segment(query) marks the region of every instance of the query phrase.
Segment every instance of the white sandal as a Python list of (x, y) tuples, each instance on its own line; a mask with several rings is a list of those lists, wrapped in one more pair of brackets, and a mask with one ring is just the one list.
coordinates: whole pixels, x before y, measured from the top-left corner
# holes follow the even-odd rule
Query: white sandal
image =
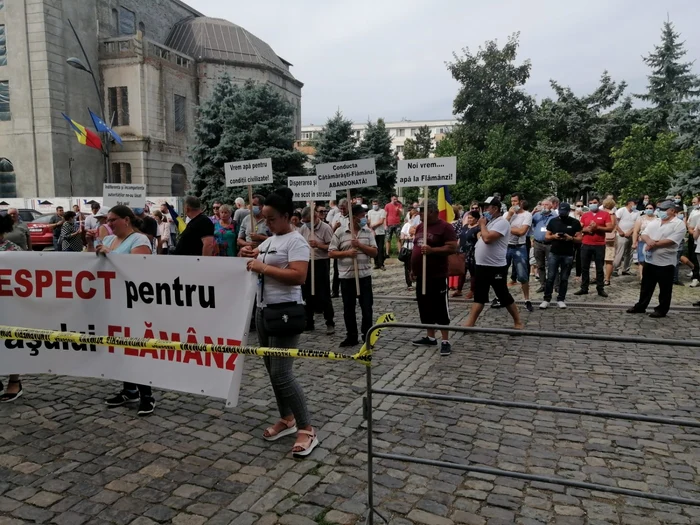
[(286, 428), (280, 431), (275, 430), (274, 426), (269, 427), (264, 431), (268, 433), (267, 437), (264, 433), (262, 436), (264, 440), (272, 442), (277, 440), (283, 437), (293, 434), (297, 432), (297, 428), (295, 418), (289, 421), (282, 419), (277, 422), (282, 423)]
[[(319, 445), (319, 441), (316, 434), (314, 430), (299, 430), (297, 433), (309, 437), (302, 439), (298, 438), (293, 448), (292, 452), (294, 457), (306, 457)], [(293, 450), (298, 447), (304, 449), (300, 451)]]

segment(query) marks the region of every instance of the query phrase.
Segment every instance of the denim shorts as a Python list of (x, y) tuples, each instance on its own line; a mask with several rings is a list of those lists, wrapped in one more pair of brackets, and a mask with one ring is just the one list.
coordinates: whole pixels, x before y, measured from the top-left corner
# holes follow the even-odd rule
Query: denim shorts
[(516, 272), (517, 281), (524, 284), (529, 282), (529, 261), (527, 248), (525, 244), (521, 245), (509, 245), (507, 249), (507, 265), (513, 264)]

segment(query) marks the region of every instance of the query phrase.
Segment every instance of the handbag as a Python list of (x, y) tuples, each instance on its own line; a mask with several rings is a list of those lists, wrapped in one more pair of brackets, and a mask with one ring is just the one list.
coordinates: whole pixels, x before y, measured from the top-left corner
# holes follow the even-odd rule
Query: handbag
[(403, 262), (404, 263), (409, 262), (411, 258), (412, 250), (406, 247), (402, 247), (399, 252), (398, 257), (399, 261)]
[(465, 254), (461, 253), (455, 253), (448, 256), (448, 276), (452, 277), (455, 276), (462, 276), (466, 274), (466, 267)]
[[(296, 302), (283, 302), (285, 303), (269, 304), (262, 308), (262, 317), (265, 331), (269, 334), (275, 336), (287, 336), (298, 335), (302, 333), (306, 326), (306, 310), (304, 305)], [(261, 282), (261, 287), (260, 296), (262, 302), (264, 295), (264, 290), (265, 278), (264, 274), (260, 274)], [(263, 257), (264, 264), (267, 253)]]

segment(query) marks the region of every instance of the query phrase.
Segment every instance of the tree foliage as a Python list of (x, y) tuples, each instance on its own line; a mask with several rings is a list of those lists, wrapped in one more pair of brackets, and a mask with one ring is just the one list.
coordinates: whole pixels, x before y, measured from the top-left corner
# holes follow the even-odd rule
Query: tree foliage
[(662, 133), (655, 136), (648, 126), (635, 125), (630, 134), (623, 142), (621, 146), (613, 148), (612, 155), (614, 161), (611, 172), (600, 175), (596, 189), (601, 193), (611, 193), (619, 196), (623, 199), (648, 194), (654, 198), (662, 198), (666, 196), (675, 176), (686, 171), (691, 167), (693, 159), (692, 151), (687, 149), (678, 150), (675, 145), (676, 135), (672, 133)]
[(344, 117), (340, 111), (337, 111), (335, 115), (328, 120), (325, 125), (323, 130), (319, 133), (319, 137), (316, 143), (316, 152), (314, 160), (314, 164), (352, 160), (357, 159), (357, 139), (352, 128), (352, 121)]
[[(202, 199), (207, 207), (212, 201), (232, 202), (236, 197), (247, 195), (247, 188), (225, 188), (224, 163), (229, 162), (271, 157), (275, 186), (286, 186), (288, 176), (304, 175), (305, 155), (293, 149), (294, 139), (293, 124), (294, 108), (288, 101), (266, 84), (259, 84), (249, 81), (242, 86), (234, 85), (229, 75), (223, 75), (216, 84), (211, 98), (202, 104), (194, 131), (195, 139), (190, 154), (195, 168), (192, 193)], [(257, 192), (268, 192), (270, 187), (253, 188)]]
[(433, 138), (429, 126), (425, 125), (418, 128), (415, 139), (406, 139), (404, 144), (403, 159), (422, 159), (429, 158), (433, 150)]
[(367, 198), (378, 198), (386, 201), (390, 196), (396, 183), (396, 159), (392, 149), (392, 141), (383, 119), (379, 118), (376, 123), (368, 122), (364, 135), (358, 147), (358, 157), (363, 158), (375, 158), (378, 186), (370, 188), (363, 188), (358, 191)]

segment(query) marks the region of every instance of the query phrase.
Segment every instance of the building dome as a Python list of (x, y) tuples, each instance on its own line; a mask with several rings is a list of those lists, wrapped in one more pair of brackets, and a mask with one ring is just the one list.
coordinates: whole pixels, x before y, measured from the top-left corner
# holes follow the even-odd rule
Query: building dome
[(184, 20), (173, 27), (165, 43), (169, 47), (194, 58), (198, 61), (237, 64), (274, 69), (283, 76), (291, 80), (296, 80), (289, 70), (290, 63), (280, 58), (268, 44), (243, 28), (226, 20), (207, 17), (195, 17)]

